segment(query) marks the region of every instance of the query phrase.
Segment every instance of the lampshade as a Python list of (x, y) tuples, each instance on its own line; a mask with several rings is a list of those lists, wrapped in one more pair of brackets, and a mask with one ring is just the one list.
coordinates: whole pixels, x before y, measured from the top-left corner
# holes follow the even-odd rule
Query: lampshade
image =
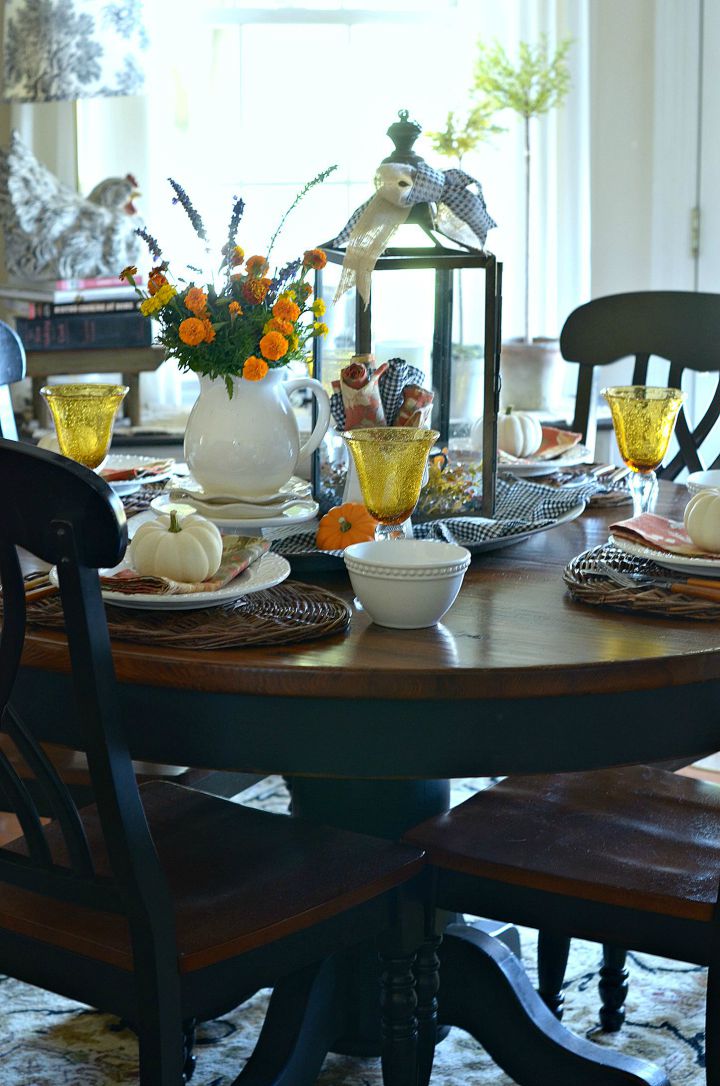
[(3, 100), (18, 102), (43, 102), (95, 97), (141, 94), (144, 83), (144, 64), (148, 41), (144, 23), (144, 0), (126, 0), (121, 4), (107, 0), (44, 0), (41, 5), (34, 0), (6, 0), (4, 18)]

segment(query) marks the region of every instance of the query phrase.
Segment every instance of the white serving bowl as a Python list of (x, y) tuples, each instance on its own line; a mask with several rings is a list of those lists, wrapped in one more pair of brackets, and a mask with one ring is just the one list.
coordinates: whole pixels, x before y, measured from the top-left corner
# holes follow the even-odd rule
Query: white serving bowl
[(707, 489), (720, 489), (720, 470), (710, 470), (708, 471), (699, 471), (691, 473), (686, 480), (686, 485), (688, 490), (691, 494), (695, 494)]
[(344, 552), (344, 559), (355, 594), (372, 620), (379, 625), (400, 629), (422, 628), (434, 625), (444, 616), (456, 599), (466, 570), (471, 560), (470, 552), (462, 546), (443, 542), (401, 539), (373, 541), (349, 545)]

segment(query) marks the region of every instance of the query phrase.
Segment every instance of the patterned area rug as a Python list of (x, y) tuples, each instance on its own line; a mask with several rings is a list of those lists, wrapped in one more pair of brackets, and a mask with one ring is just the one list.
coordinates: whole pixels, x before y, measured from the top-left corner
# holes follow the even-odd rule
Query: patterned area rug
[[(567, 973), (565, 1022), (570, 1029), (592, 1040), (650, 1060), (664, 1067), (674, 1086), (701, 1086), (704, 1082), (704, 1013), (706, 970), (693, 966), (635, 953), (629, 958), (630, 982), (626, 1024), (620, 1033), (607, 1036), (596, 1030), (599, 947), (577, 940), (573, 945)], [(0, 1061), (2, 1086), (137, 1086), (137, 1050), (134, 1036), (114, 1019), (8, 978), (0, 978)], [(264, 1016), (268, 993), (260, 993), (232, 1014), (200, 1028), (197, 1045), (198, 1064), (192, 1086), (228, 1086), (251, 1053)], [(459, 1083), (477, 1083), (486, 1086), (511, 1086), (511, 1080), (498, 1070), (472, 1038), (455, 1029), (437, 1050), (433, 1086), (455, 1086)], [(328, 1056), (319, 1080), (320, 1086), (381, 1086), (379, 1061)], [(269, 778), (243, 795), (243, 800), (265, 809), (286, 811), (287, 795), (279, 778)], [(525, 966), (534, 980), (536, 935), (530, 931), (521, 931)], [(461, 799), (484, 784), (480, 780), (457, 781), (453, 799)]]

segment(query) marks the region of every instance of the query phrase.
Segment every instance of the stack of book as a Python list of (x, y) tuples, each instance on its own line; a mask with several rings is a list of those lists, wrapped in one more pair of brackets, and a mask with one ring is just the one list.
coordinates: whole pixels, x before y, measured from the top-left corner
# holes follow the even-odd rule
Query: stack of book
[(41, 283), (6, 282), (0, 285), (0, 304), (14, 319), (16, 329), (27, 351), (129, 348), (152, 346), (152, 324), (139, 311), (139, 300), (133, 288), (121, 280), (108, 278), (92, 278)]

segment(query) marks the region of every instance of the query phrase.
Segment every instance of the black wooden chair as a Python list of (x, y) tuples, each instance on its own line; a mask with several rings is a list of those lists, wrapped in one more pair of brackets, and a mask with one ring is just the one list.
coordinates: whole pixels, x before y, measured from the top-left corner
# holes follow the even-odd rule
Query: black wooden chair
[(635, 361), (631, 380), (623, 383), (646, 384), (650, 358), (657, 357), (669, 362), (665, 385), (680, 388), (686, 371), (719, 373), (718, 382), (702, 419), (691, 432), (684, 409), (680, 411), (675, 432), (679, 446), (678, 454), (657, 473), (667, 479), (675, 479), (684, 467), (691, 471), (720, 466), (720, 457), (712, 464), (703, 465), (698, 452), (717, 420), (720, 413), (720, 294), (673, 291), (651, 291), (619, 294), (598, 298), (574, 310), (567, 319), (560, 335), (560, 349), (564, 360), (579, 364), (575, 412), (572, 429), (592, 441), (595, 427), (597, 368), (634, 355)]
[(17, 439), (17, 432), (10, 394), (10, 386), (24, 378), (26, 369), (26, 359), (24, 347), (16, 332), (4, 322), (0, 320), (0, 438)]
[[(390, 1086), (413, 1086), (414, 1004), (407, 926), (402, 946), (395, 929), (402, 895), (404, 915), (414, 915), (412, 878), (422, 866), (422, 852), (416, 848), (253, 810), (166, 782), (149, 782), (138, 789), (126, 743), (97, 570), (118, 563), (126, 547), (126, 523), (116, 496), (94, 473), (52, 453), (0, 439), (0, 569), (4, 606), (0, 654), (0, 713), (3, 726), (48, 794), (56, 818), (44, 826), (26, 789), (5, 758), (0, 755), (0, 774), (22, 828), (22, 837), (0, 849), (0, 972), (121, 1016), (139, 1034), (140, 1086), (179, 1086), (190, 1076), (192, 1025), (234, 1008), (260, 987), (311, 988), (330, 955), (367, 937), (383, 940), (384, 1075)], [(35, 740), (32, 721), (21, 722), (11, 704), (25, 637), (24, 588), (16, 551), (19, 546), (58, 567), (79, 729), (95, 791), (95, 804), (79, 810)], [(260, 1084), (282, 1082), (309, 1083), (316, 1077), (329, 1040), (317, 1022), (307, 1045), (297, 1043), (301, 1022), (288, 1018), (282, 1043), (262, 1041), (236, 1083)]]
[[(583, 434), (583, 440), (594, 433), (599, 368), (628, 357), (635, 357), (630, 384), (646, 384), (652, 357), (667, 361), (666, 385), (681, 388), (685, 372), (718, 373), (718, 379), (702, 418), (692, 431), (683, 408), (679, 414), (675, 432), (679, 448), (668, 464), (659, 469), (657, 475), (673, 481), (685, 467), (691, 472), (720, 466), (720, 456), (706, 464), (701, 458), (701, 447), (717, 422), (720, 414), (720, 294), (679, 291), (650, 291), (618, 294), (595, 299), (571, 312), (559, 337), (562, 357), (579, 365), (575, 412), (572, 429)], [(600, 984), (600, 1023), (607, 1032), (621, 1028), (627, 991), (626, 952), (610, 945), (604, 947)], [(540, 990), (548, 1005), (560, 1016), (562, 1009), (561, 987), (568, 953), (567, 940), (541, 932), (538, 955)]]

